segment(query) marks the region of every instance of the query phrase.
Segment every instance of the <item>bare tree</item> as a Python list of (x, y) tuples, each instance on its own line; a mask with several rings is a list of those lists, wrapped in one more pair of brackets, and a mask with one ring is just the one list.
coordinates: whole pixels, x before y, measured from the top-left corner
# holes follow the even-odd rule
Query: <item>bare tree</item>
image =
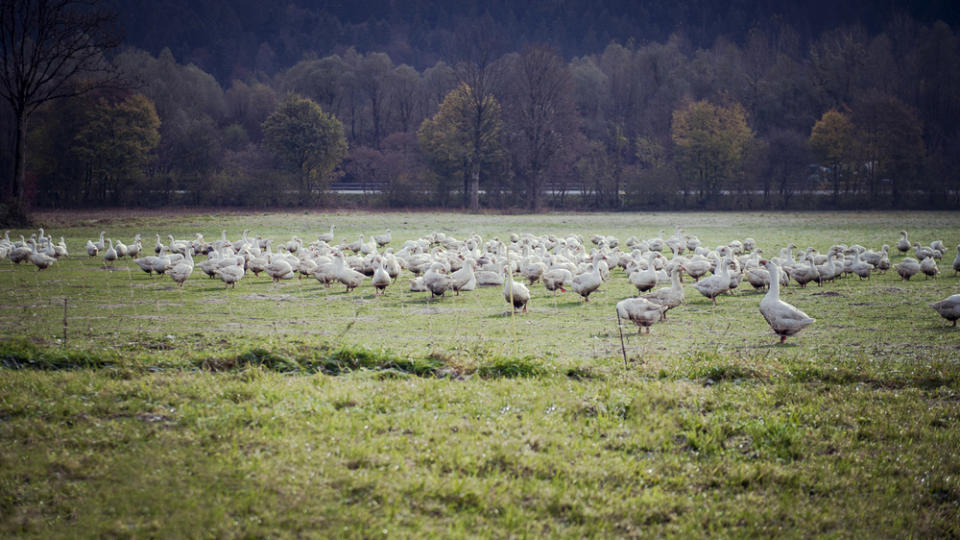
[[(496, 101), (492, 99), (502, 80), (503, 65), (495, 61), (498, 45), (498, 33), (494, 22), (488, 15), (463, 25), (457, 36), (457, 46), (461, 59), (455, 66), (454, 71), (459, 83), (464, 84), (470, 89), (471, 111), (467, 121), (472, 133), (472, 146), (476, 152), (488, 145), (483, 140), (487, 133), (484, 127), (490, 114), (489, 109)], [(475, 153), (467, 158), (469, 173), (464, 179), (464, 192), (466, 201), (470, 210), (475, 212), (479, 210), (479, 190), (481, 173), (482, 155)]]
[(524, 183), (529, 209), (536, 211), (540, 210), (546, 174), (560, 157), (564, 155), (578, 130), (573, 102), (569, 71), (566, 65), (555, 51), (543, 46), (528, 46), (510, 61), (510, 98), (506, 103), (509, 147), (514, 159), (516, 173)]
[(26, 136), (29, 117), (43, 104), (53, 100), (75, 96), (119, 82), (119, 72), (103, 56), (104, 51), (118, 47), (120, 40), (115, 30), (116, 15), (100, 7), (98, 0), (3, 0), (0, 4), (0, 92), (13, 111), (16, 128), (13, 175), (5, 182), (2, 197), (5, 208), (0, 220), (25, 223)]

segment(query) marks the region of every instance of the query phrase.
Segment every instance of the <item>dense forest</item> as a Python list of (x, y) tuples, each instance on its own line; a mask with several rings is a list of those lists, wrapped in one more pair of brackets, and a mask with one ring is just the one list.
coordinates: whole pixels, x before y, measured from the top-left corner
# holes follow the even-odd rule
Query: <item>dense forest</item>
[[(304, 3), (127, 1), (116, 7), (127, 40), (108, 57), (127, 83), (45, 103), (30, 118), (27, 135), (26, 198), (35, 207), (210, 205), (275, 207), (348, 204), (407, 207), (649, 209), (867, 208), (956, 208), (960, 203), (960, 48), (949, 10), (936, 3), (877, 7), (866, 1), (845, 3), (674, 2), (500, 1), (474, 2), (308, 2)], [(0, 165), (6, 176), (13, 168), (13, 116), (5, 107), (0, 114)]]

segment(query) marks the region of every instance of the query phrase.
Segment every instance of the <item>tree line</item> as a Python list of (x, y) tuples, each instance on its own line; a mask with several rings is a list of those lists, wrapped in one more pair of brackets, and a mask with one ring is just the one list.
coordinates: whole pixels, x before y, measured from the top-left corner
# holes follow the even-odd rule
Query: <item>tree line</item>
[[(323, 56), (309, 55), (276, 75), (254, 74), (225, 85), (194, 64), (180, 64), (168, 48), (155, 55), (129, 47), (109, 59), (130, 84), (42, 104), (32, 116), (27, 134), (26, 196), (37, 206), (60, 208), (96, 205), (151, 206), (172, 205), (303, 206), (353, 203), (374, 206), (493, 208), (676, 209), (842, 208), (942, 208), (960, 205), (960, 52), (954, 30), (943, 22), (925, 26), (905, 16), (894, 18), (884, 31), (872, 34), (858, 26), (835, 27), (805, 45), (786, 21), (773, 28), (753, 28), (740, 44), (719, 37), (710, 48), (697, 48), (679, 32), (660, 43), (611, 42), (601, 53), (564, 59), (554, 48), (532, 45), (505, 54), (485, 37), (493, 33), (482, 19), (462, 35), (456, 54), (422, 70), (394, 62), (387, 53), (347, 51)], [(3, 170), (12, 170), (13, 115), (2, 112)], [(329, 187), (347, 182), (364, 193), (351, 199), (336, 195)]]

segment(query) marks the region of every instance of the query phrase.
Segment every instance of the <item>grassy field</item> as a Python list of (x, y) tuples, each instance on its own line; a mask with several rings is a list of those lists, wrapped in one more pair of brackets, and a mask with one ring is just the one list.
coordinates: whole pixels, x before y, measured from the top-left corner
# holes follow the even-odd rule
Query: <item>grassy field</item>
[[(160, 213), (40, 215), (49, 233), (65, 236), (72, 255), (46, 271), (0, 263), (0, 537), (135, 536), (498, 537), (708, 536), (960, 537), (960, 334), (927, 305), (960, 291), (950, 266), (960, 235), (960, 213), (459, 215), (455, 214), (349, 213), (165, 215)], [(793, 283), (781, 296), (818, 320), (782, 347), (756, 308), (761, 297), (744, 281), (737, 295), (720, 297), (715, 307), (686, 281), (686, 302), (644, 336), (625, 326), (625, 367), (613, 304), (635, 292), (619, 269), (586, 304), (570, 293), (555, 298), (537, 284), (528, 314), (511, 316), (498, 287), (432, 301), (408, 290), (409, 272), (377, 298), (368, 282), (351, 293), (310, 280), (281, 282), (248, 276), (233, 290), (197, 271), (181, 290), (168, 278), (150, 278), (127, 259), (106, 267), (81, 249), (102, 230), (128, 243), (138, 231), (152, 248), (153, 234), (237, 238), (244, 228), (282, 242), (297, 234), (309, 242), (335, 222), (338, 241), (392, 229), (395, 245), (437, 230), (461, 239), (475, 231), (487, 239), (516, 232), (652, 237), (680, 226), (710, 247), (751, 236), (770, 255), (790, 242), (824, 251), (832, 244), (894, 245), (902, 228), (923, 245), (940, 238), (951, 249), (941, 263), (942, 278), (901, 281), (895, 272), (800, 289)]]

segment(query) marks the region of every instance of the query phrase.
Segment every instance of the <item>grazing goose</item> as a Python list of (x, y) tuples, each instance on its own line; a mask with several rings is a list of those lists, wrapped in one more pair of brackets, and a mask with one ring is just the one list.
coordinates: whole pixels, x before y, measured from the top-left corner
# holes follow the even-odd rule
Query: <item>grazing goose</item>
[(91, 240), (87, 240), (85, 247), (87, 254), (91, 257), (96, 257), (99, 253), (99, 249), (95, 243)]
[(503, 292), (505, 301), (511, 305), (514, 314), (518, 308), (522, 308), (523, 313), (527, 313), (527, 305), (530, 299), (530, 293), (527, 287), (521, 283), (513, 281), (509, 268), (503, 268), (504, 280), (504, 287)]
[(336, 264), (331, 260), (325, 260), (321, 262), (318, 262), (317, 266), (313, 271), (314, 278), (325, 285), (325, 287), (329, 287), (332, 282), (337, 281)]
[(504, 272), (503, 274), (504, 265), (502, 264), (496, 265), (497, 270), (481, 270), (476, 272), (477, 286), (504, 286)]
[(706, 275), (712, 269), (712, 264), (710, 260), (705, 257), (699, 255), (695, 255), (683, 265), (687, 274), (694, 278), (695, 282), (699, 282), (699, 279)]
[(50, 267), (57, 259), (42, 252), (38, 249), (33, 249), (28, 257), (30, 262), (36, 266), (39, 271)]
[(922, 260), (928, 257), (935, 257), (938, 252), (932, 248), (926, 246), (922, 246), (918, 243), (914, 243), (914, 248), (915, 254), (918, 260)]
[(894, 266), (894, 267), (903, 280), (909, 280), (914, 275), (921, 271), (920, 264), (916, 259), (909, 257), (904, 257), (900, 263)]
[(920, 270), (926, 275), (928, 280), (931, 277), (937, 278), (939, 273), (939, 269), (936, 260), (932, 257), (927, 257), (920, 261)]
[(228, 286), (235, 288), (236, 283), (242, 279), (245, 273), (243, 259), (238, 257), (236, 264), (216, 269), (217, 276)]
[(954, 273), (955, 277), (959, 272), (960, 274), (960, 245), (957, 245), (957, 255), (954, 260), (952, 266)]
[(387, 228), (385, 234), (379, 235), (374, 235), (374, 239), (378, 247), (382, 248), (391, 243), (392, 239), (391, 229)]
[(599, 267), (593, 263), (589, 263), (587, 272), (575, 276), (570, 287), (588, 303), (590, 294), (597, 290), (602, 283), (602, 279)]
[(378, 258), (375, 261), (375, 269), (372, 278), (372, 284), (375, 288), (375, 295), (385, 295), (385, 290), (392, 282), (391, 277), (385, 269), (382, 259)]
[(452, 282), (446, 268), (443, 263), (433, 263), (423, 276), (423, 284), (431, 293), (431, 298), (436, 296), (443, 297), (446, 291), (452, 288)]
[(941, 240), (936, 240), (930, 243), (930, 247), (935, 251), (934, 256), (935, 259), (940, 260), (947, 250), (945, 246)]
[(247, 264), (247, 269), (257, 277), (259, 277), (259, 273), (266, 271), (267, 267), (270, 263), (272, 254), (271, 247), (272, 240), (267, 240), (265, 249), (261, 251), (260, 255), (255, 256), (250, 259)]
[(900, 231), (901, 238), (898, 242), (896, 247), (902, 254), (906, 253), (910, 249), (912, 245), (908, 239), (907, 232), (905, 231)]
[(291, 264), (285, 259), (281, 257), (272, 258), (265, 268), (265, 272), (271, 277), (274, 283), (278, 283), (282, 279), (292, 279), (294, 276), (294, 270)]
[(648, 335), (652, 325), (663, 318), (664, 307), (643, 298), (627, 298), (617, 303), (616, 307), (618, 318), (631, 320), (638, 328), (638, 335), (645, 328)]
[(119, 240), (112, 245), (116, 251), (117, 257), (120, 258), (127, 256), (128, 250), (127, 246), (121, 241)]
[(787, 337), (794, 335), (816, 321), (797, 308), (779, 299), (779, 275), (780, 271), (777, 265), (771, 261), (762, 261), (771, 277), (769, 290), (760, 303), (759, 310), (767, 322), (776, 334), (780, 336), (780, 344), (784, 343)]
[(152, 276), (153, 272), (153, 268), (156, 262), (157, 256), (148, 256), (146, 257), (134, 259), (134, 263), (143, 271), (148, 274)]
[(945, 299), (929, 305), (934, 309), (944, 318), (952, 322), (955, 328), (957, 325), (957, 320), (960, 319), (960, 294), (955, 294)]
[[(28, 261), (30, 256), (33, 252), (30, 246), (33, 242), (31, 239), (30, 243), (22, 243), (9, 251), (8, 257), (13, 263), (18, 264), (24, 261)], [(23, 239), (22, 234), (20, 239)]]
[(542, 282), (547, 290), (553, 292), (555, 297), (558, 290), (561, 292), (566, 292), (564, 286), (568, 286), (572, 283), (573, 277), (572, 273), (567, 268), (554, 268), (544, 273), (541, 277)]
[(664, 307), (662, 316), (662, 320), (666, 320), (666, 312), (682, 304), (684, 297), (684, 293), (680, 281), (681, 268), (674, 268), (670, 275), (671, 281), (671, 286), (654, 291), (641, 296), (641, 297)]
[(535, 257), (527, 257), (521, 264), (521, 273), (528, 281), (530, 286), (533, 286), (541, 277), (546, 270), (546, 265), (541, 261)]

